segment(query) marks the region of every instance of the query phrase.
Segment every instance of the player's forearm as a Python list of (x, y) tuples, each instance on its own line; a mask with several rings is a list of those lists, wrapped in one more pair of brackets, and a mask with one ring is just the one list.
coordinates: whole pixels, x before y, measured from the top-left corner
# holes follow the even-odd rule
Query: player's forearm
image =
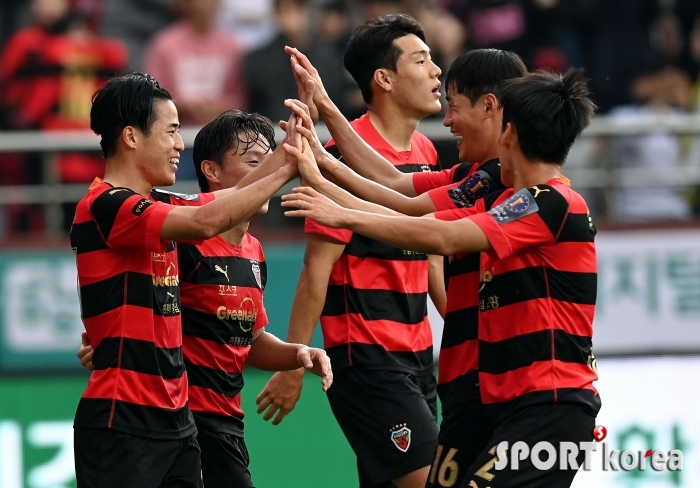
[(231, 191), (209, 203), (200, 207), (179, 207), (171, 211), (166, 218), (161, 234), (162, 238), (168, 240), (192, 240), (209, 239), (250, 219), (260, 208), (266, 202), (288, 181), (294, 172), (286, 166), (254, 183), (237, 191)]
[(390, 162), (378, 153), (359, 136), (335, 105), (329, 99), (319, 109), (338, 149), (349, 166), (359, 174), (384, 186), (395, 189), (409, 196), (415, 195), (411, 175), (402, 173)]
[[(388, 213), (379, 209), (390, 209), (405, 215), (422, 216), (435, 211), (435, 206), (428, 196), (408, 197), (396, 191), (361, 176), (346, 166), (339, 163), (336, 165), (328, 166), (324, 173), (328, 178), (349, 191), (352, 198), (344, 197), (342, 201), (338, 198), (340, 194), (328, 185), (313, 187), (344, 207), (387, 215), (391, 215), (393, 212)], [(366, 205), (368, 201), (376, 205)]]
[(255, 340), (252, 346), (247, 359), (246, 364), (255, 368), (267, 371), (285, 371), (299, 369), (300, 365), (296, 355), (303, 346), (298, 344), (284, 342), (268, 332), (262, 332)]
[(444, 256), (459, 253), (469, 253), (492, 249), (488, 240), (478, 226), (468, 219), (451, 222), (441, 221), (434, 218), (424, 217), (393, 217), (368, 213), (354, 210), (345, 210), (340, 220), (340, 226), (371, 238), (399, 248), (419, 252)]
[(309, 345), (313, 336), (315, 328), (323, 309), (326, 297), (328, 281), (328, 276), (325, 272), (321, 275), (314, 273), (313, 267), (305, 264), (302, 269), (291, 311), (287, 338), (287, 342)]
[(428, 258), (429, 264), (428, 287), (429, 295), (437, 310), (444, 319), (446, 308), (446, 299), (445, 280), (443, 266), (443, 256), (433, 255), (429, 255)]
[[(315, 189), (325, 195), (340, 205), (347, 208), (385, 215), (401, 215), (401, 214), (387, 207), (359, 198), (328, 180), (321, 180), (310, 185)], [(391, 191), (375, 183), (374, 185), (382, 188), (387, 191)], [(349, 172), (353, 171), (346, 168)]]

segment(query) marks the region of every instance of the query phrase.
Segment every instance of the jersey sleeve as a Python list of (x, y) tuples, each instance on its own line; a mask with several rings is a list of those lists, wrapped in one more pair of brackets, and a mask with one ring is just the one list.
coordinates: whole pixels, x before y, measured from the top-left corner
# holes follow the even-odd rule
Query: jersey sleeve
[(499, 258), (502, 259), (527, 248), (553, 244), (560, 233), (569, 210), (569, 204), (565, 197), (550, 185), (539, 185), (532, 188), (525, 188), (513, 194), (486, 212), (470, 217), (484, 232)]
[(110, 248), (130, 247), (147, 249), (153, 252), (159, 252), (163, 246), (161, 235), (162, 228), (167, 215), (175, 207), (161, 202), (154, 202), (126, 188), (117, 188), (105, 191), (96, 198), (90, 206), (90, 211), (104, 240)]
[(417, 195), (420, 195), (427, 192), (432, 189), (439, 188), (453, 183), (453, 175), (456, 170), (456, 166), (447, 170), (428, 172), (419, 172), (413, 173), (413, 185)]
[(154, 200), (176, 206), (202, 206), (213, 201), (217, 197), (212, 193), (186, 194), (171, 192), (159, 189), (155, 189), (151, 192), (151, 196)]
[(478, 200), (473, 206), (469, 207), (453, 208), (454, 209), (441, 210), (434, 213), (435, 218), (439, 220), (452, 221), (470, 217), (486, 211), (485, 205), (483, 200)]
[(353, 232), (347, 229), (336, 229), (324, 226), (310, 219), (305, 219), (304, 230), (305, 234), (314, 234), (324, 236), (336, 240), (345, 244), (348, 244), (352, 238)]

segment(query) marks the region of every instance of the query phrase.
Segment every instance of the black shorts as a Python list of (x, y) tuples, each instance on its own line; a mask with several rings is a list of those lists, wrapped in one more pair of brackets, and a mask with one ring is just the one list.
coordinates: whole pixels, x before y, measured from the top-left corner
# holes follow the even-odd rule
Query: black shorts
[(78, 488), (167, 488), (203, 488), (200, 460), (200, 449), (196, 439), (196, 433), (182, 439), (172, 440), (161, 440), (144, 438), (109, 429), (95, 429), (75, 428), (74, 435), (75, 468)]
[(480, 398), (477, 397), (474, 401), (466, 402), (444, 409), (438, 437), (438, 444), (426, 484), (426, 488), (458, 487), (467, 474), (465, 467), (469, 467), (477, 458), (487, 445), (496, 428), (484, 413)]
[[(526, 407), (512, 414), (496, 427), (486, 446), (467, 469), (460, 485), (454, 485), (463, 488), (543, 488), (564, 488), (570, 486), (577, 472), (573, 469), (560, 469), (558, 454), (560, 443), (565, 441), (576, 443), (593, 441), (593, 431), (595, 424), (595, 418), (586, 413), (583, 409), (575, 405), (559, 404), (549, 404)], [(536, 469), (529, 456), (520, 462), (517, 470), (511, 469), (510, 458), (510, 450), (507, 457), (509, 462), (505, 469), (497, 471), (495, 464), (498, 458), (496, 448), (503, 441), (508, 441), (510, 447), (519, 440), (525, 442), (531, 450), (539, 441), (549, 441), (557, 451), (557, 461), (550, 469), (543, 471)], [(576, 465), (581, 466), (585, 452), (579, 451)], [(539, 459), (546, 460), (548, 455), (544, 452)]]
[(249, 469), (249, 454), (243, 437), (227, 433), (200, 428), (197, 439), (201, 449), (202, 476), (206, 487), (221, 487), (254, 488)]
[(372, 486), (391, 486), (391, 480), (431, 464), (437, 441), (438, 428), (436, 422), (436, 381), (433, 373), (418, 377), (405, 373), (389, 371), (370, 371), (348, 366), (335, 374), (333, 384), (327, 394), (332, 411), (357, 457), (361, 488)]

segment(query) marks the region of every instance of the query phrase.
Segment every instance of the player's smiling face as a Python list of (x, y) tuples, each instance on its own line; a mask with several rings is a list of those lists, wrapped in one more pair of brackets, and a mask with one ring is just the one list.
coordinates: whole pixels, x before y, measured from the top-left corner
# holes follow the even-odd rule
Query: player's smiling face
[(137, 161), (141, 171), (152, 186), (169, 186), (175, 183), (177, 167), (179, 163), (180, 151), (184, 150), (184, 144), (179, 132), (179, 122), (177, 110), (173, 102), (169, 100), (155, 100), (154, 105), (154, 118), (150, 131), (147, 135), (139, 132), (139, 140), (143, 142), (137, 145)]
[(441, 108), (440, 97), (440, 82), (438, 78), (442, 72), (440, 68), (432, 61), (429, 47), (419, 38), (412, 34), (398, 38), (393, 43), (402, 51), (398, 59), (395, 73), (389, 72), (391, 83), (392, 97), (398, 104), (418, 118), (422, 118), (439, 112)]
[(451, 86), (447, 87), (447, 108), (443, 123), (458, 140), (457, 146), (460, 160), (465, 162), (482, 163), (488, 158), (489, 138), (493, 141), (494, 134), (489, 134), (484, 121), (484, 95), (473, 104), (467, 96), (459, 93)]
[[(221, 189), (231, 188), (238, 184), (244, 177), (257, 168), (264, 157), (271, 151), (264, 137), (259, 136), (255, 142), (251, 145), (247, 134), (239, 134), (240, 141), (237, 147), (231, 148), (225, 152), (220, 165), (221, 171), (219, 175), (219, 185)], [(261, 207), (258, 215), (267, 213), (269, 201)]]

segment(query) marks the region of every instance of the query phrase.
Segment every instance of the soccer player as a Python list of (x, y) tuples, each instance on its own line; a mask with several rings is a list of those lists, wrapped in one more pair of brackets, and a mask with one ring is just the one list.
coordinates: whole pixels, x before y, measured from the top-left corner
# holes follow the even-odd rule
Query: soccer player
[[(592, 383), (597, 379), (591, 341), (596, 292), (595, 230), (586, 204), (560, 172), (572, 143), (589, 122), (594, 110), (581, 69), (562, 75), (535, 73), (509, 82), (499, 101), (503, 109), (502, 129), (498, 148), (502, 181), (510, 188), (477, 201), (473, 207), (437, 213), (436, 218), (387, 216), (342, 208), (321, 194), (330, 183), (313, 170), (313, 154), (305, 142), (303, 154), (289, 145), (284, 148), (300, 160), (302, 176), (319, 192), (305, 186), (284, 197), (283, 206), (298, 208), (286, 215), (310, 218), (334, 228), (346, 228), (386, 243), (414, 251), (450, 255), (481, 252), (478, 331), (479, 389), (490, 434), (474, 462), (467, 467), (450, 460), (439, 469), (445, 473), (445, 485), (452, 481), (449, 471), (467, 471), (459, 487), (570, 486), (578, 468), (569, 464), (562, 470), (558, 461), (549, 470), (539, 471), (529, 457), (520, 462), (519, 469), (495, 470), (497, 445), (506, 440), (511, 445), (522, 440), (532, 449), (538, 441), (550, 442), (558, 451), (561, 442), (590, 442), (601, 401)], [(577, 465), (583, 460), (583, 452), (578, 452)]]
[[(325, 346), (334, 368), (334, 386), (328, 393), (330, 407), (357, 457), (360, 487), (397, 485), (402, 488), (423, 487), (437, 442), (435, 377), (432, 353), (432, 333), (427, 316), (427, 297), (429, 289), (428, 256), (391, 247), (348, 231), (329, 229), (308, 220), (305, 230), (308, 238), (304, 262), (291, 314), (287, 341), (308, 344), (320, 316)], [(377, 18), (360, 26), (351, 39), (345, 55), (345, 66), (357, 82), (368, 105), (368, 113), (351, 124), (361, 137), (403, 172), (437, 169), (437, 152), (428, 139), (416, 131), (420, 119), (440, 111), (439, 77), (441, 70), (432, 62), (421, 25), (409, 16), (400, 14)], [(293, 408), (300, 396), (303, 370), (275, 374), (258, 397), (259, 411), (276, 424)], [(431, 295), (439, 310), (444, 307), (444, 284), (439, 259), (432, 271)]]
[(176, 241), (202, 242), (249, 220), (272, 195), (296, 174), (295, 164), (288, 164), (247, 187), (193, 196), (182, 196), (153, 192), (153, 187), (173, 185), (183, 143), (179, 133), (179, 120), (171, 95), (151, 77), (138, 73), (112, 79), (95, 95), (91, 112), (91, 129), (98, 134), (106, 162), (105, 179), (96, 179), (83, 199), (79, 202), (70, 235), (71, 245), (76, 256), (82, 316), (90, 343), (94, 346), (94, 368), (77, 409), (75, 420), (75, 463), (78, 486), (123, 487), (202, 486), (199, 449), (192, 414), (187, 405), (187, 375), (182, 353), (178, 255)]
[[(409, 215), (423, 215), (437, 211), (473, 206), (476, 200), (505, 188), (501, 182), (498, 158), (498, 137), (501, 131), (501, 111), (498, 105), (502, 89), (507, 80), (522, 77), (527, 69), (516, 54), (493, 49), (472, 50), (460, 56), (449, 68), (446, 79), (448, 106), (444, 123), (454, 133), (467, 135), (458, 143), (460, 160), (478, 162), (461, 164), (440, 172), (405, 174), (396, 171), (390, 163), (368, 148), (369, 154), (357, 159), (345, 158), (348, 165), (362, 170), (368, 160), (375, 158), (368, 172), (370, 176), (383, 175), (376, 168), (387, 167), (384, 183), (401, 185), (401, 179), (412, 179), (412, 187), (419, 196), (409, 197), (361, 177), (320, 148), (308, 113), (297, 100), (289, 104), (293, 111), (304, 120), (307, 129), (300, 129), (310, 140), (317, 162), (328, 178), (360, 197)], [(462, 466), (469, 466), (479, 454), (482, 444), (490, 434), (483, 419), (478, 383), (477, 331), (478, 325), (479, 253), (451, 256), (443, 262), (447, 296), (445, 319), (438, 368), (438, 391), (442, 412), (438, 442), (428, 486), (460, 482), (467, 472), (456, 470), (439, 470), (444, 463), (455, 462)], [(318, 76), (297, 68), (304, 83), (313, 83), (320, 113), (335, 119), (332, 101), (326, 96)], [(344, 205), (362, 209), (360, 202), (343, 192), (335, 192), (332, 198)], [(346, 129), (350, 145), (364, 144), (347, 125), (338, 119), (335, 123)], [(297, 64), (314, 69), (302, 57)], [(364, 208), (369, 211), (382, 211), (370, 206)]]

